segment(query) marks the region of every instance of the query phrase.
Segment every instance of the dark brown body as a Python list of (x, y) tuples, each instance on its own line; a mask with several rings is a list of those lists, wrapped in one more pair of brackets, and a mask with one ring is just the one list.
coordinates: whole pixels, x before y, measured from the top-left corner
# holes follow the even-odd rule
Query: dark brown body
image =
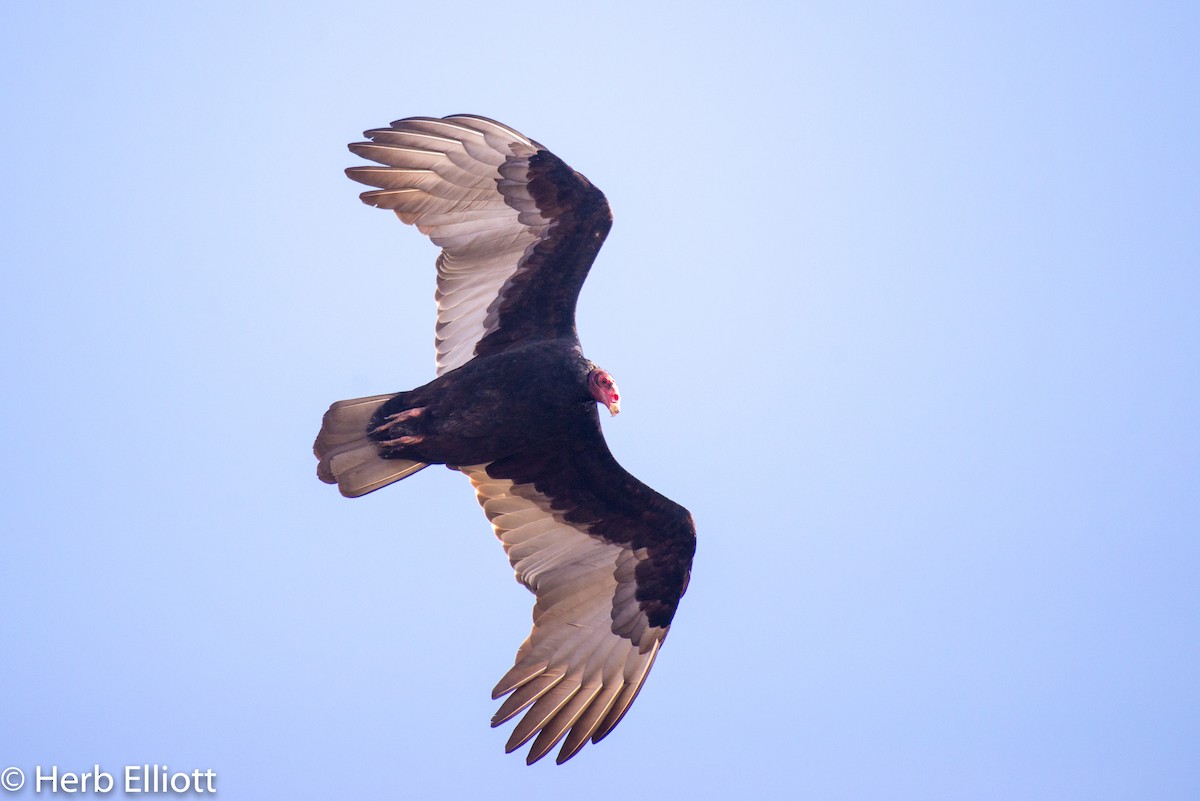
[[(595, 399), (588, 393), (587, 378), (594, 365), (582, 356), (576, 343), (569, 340), (537, 341), (488, 356), (479, 357), (421, 387), (399, 394), (379, 407), (370, 421), (370, 438), (380, 444), (379, 456), (386, 459), (403, 459), (454, 466), (488, 463), (562, 436), (595, 414)], [(411, 410), (419, 413), (388, 425), (389, 418)], [(418, 440), (399, 444), (401, 438)]]

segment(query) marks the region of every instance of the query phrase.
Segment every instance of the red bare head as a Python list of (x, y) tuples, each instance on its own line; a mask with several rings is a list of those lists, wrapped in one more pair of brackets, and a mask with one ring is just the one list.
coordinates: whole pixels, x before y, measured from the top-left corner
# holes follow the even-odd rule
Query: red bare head
[(620, 410), (620, 397), (617, 385), (610, 373), (598, 367), (592, 370), (588, 376), (588, 388), (591, 395), (596, 401), (607, 407), (611, 415), (617, 415)]

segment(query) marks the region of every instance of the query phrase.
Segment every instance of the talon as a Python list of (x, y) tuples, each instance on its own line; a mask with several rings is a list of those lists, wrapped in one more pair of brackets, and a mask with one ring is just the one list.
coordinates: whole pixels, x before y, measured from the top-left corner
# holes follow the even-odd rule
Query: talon
[(424, 437), (419, 435), (413, 436), (402, 436), (398, 438), (378, 442), (379, 446), (390, 447), (400, 445), (412, 445), (417, 444), (423, 441)]
[(388, 426), (419, 416), (424, 413), (426, 407), (416, 407), (392, 414), (387, 416), (384, 421), (385, 425)]

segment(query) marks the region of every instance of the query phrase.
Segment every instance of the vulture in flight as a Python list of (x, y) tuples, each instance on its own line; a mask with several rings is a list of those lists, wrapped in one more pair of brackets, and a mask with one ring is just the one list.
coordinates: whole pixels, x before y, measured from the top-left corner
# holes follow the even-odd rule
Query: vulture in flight
[(319, 478), (355, 498), (405, 478), (431, 464), (442, 464), (466, 474), (520, 581), (535, 595), (532, 630), (492, 697), (507, 696), (492, 720), (493, 727), (524, 713), (505, 747), (510, 752), (533, 740), (527, 761), (531, 765), (562, 741), (559, 764), (606, 736), (622, 719), (644, 683), (687, 586), (695, 547), (695, 529), (688, 511), (634, 478), (612, 457), (601, 431), (597, 403), (617, 415), (621, 400), (614, 377), (584, 357), (576, 331), (575, 306), (583, 282), (611, 226), (611, 211), (601, 191), (538, 143), (495, 121), (461, 114), (442, 119), (413, 117), (364, 133), (368, 141), (349, 145), (351, 151), (380, 165), (349, 167), (348, 177), (376, 188), (360, 195), (366, 204), (393, 211), (443, 249), (437, 259), (436, 379), (413, 390), (333, 403), (314, 445)]

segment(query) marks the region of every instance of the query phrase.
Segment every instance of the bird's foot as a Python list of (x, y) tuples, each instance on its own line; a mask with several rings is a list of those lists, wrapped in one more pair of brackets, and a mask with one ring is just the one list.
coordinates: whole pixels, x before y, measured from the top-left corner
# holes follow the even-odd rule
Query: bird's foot
[[(387, 416), (368, 432), (382, 447), (392, 447), (418, 444), (425, 438), (421, 435), (413, 433), (412, 428), (406, 423), (421, 416), (425, 411), (426, 407), (415, 407), (391, 414)], [(389, 439), (381, 439), (386, 435)]]

